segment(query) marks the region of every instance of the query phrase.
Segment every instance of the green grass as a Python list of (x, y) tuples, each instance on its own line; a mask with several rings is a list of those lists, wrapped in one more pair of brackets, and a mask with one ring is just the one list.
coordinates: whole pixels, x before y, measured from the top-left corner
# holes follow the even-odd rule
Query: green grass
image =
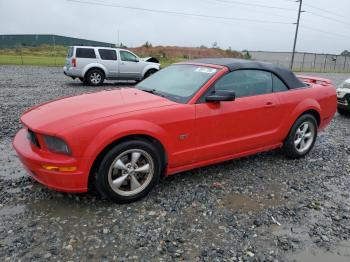
[[(7, 65), (29, 65), (50, 66), (63, 66), (65, 63), (65, 57), (57, 57), (51, 56), (29, 55), (23, 55), (22, 58), (18, 55), (1, 55), (0, 53), (0, 64)], [(183, 61), (187, 60), (183, 58), (174, 58), (170, 59), (164, 58), (166, 59), (160, 59), (161, 65), (162, 69), (163, 68), (171, 64), (182, 61)]]
[(56, 58), (52, 56), (21, 56), (23, 57), (16, 55), (0, 55), (0, 64), (11, 65), (31, 65), (52, 66), (63, 66), (65, 62), (65, 57), (56, 57)]

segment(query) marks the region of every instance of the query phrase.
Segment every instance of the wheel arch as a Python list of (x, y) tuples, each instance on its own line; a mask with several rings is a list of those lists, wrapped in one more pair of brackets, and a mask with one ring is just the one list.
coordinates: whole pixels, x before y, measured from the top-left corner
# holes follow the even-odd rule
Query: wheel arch
[(107, 69), (103, 66), (99, 64), (91, 64), (87, 66), (86, 66), (83, 71), (83, 75), (84, 79), (86, 75), (90, 70), (96, 69), (101, 70), (103, 72), (105, 79), (107, 75)]
[(308, 114), (309, 114), (315, 117), (315, 118), (317, 122), (318, 127), (320, 126), (321, 122), (321, 118), (320, 114), (317, 110), (313, 109), (309, 109), (309, 110), (304, 111), (295, 121), (300, 117), (303, 115)]
[(170, 138), (168, 133), (160, 126), (152, 122), (139, 119), (131, 120), (117, 121), (110, 125), (107, 125), (90, 140), (94, 143), (91, 143), (87, 146), (82, 154), (88, 157), (82, 167), (85, 170), (89, 183), (91, 179), (89, 175), (94, 174), (95, 170), (93, 170), (108, 150), (117, 144), (132, 139), (140, 139), (150, 141), (155, 144), (162, 154), (164, 167), (171, 161), (173, 145), (172, 139)]
[(318, 109), (313, 107), (309, 108), (307, 108), (301, 111), (296, 114), (293, 114), (292, 121), (289, 122), (286, 129), (285, 129), (286, 131), (283, 136), (281, 141), (285, 141), (287, 138), (293, 126), (298, 119), (302, 116), (306, 114), (309, 114), (315, 117), (317, 124), (317, 128), (319, 128), (321, 123), (321, 115)]
[(143, 69), (142, 74), (143, 79), (145, 75), (149, 70), (154, 70), (159, 71), (159, 66), (155, 65), (148, 65)]
[(319, 104), (316, 100), (308, 99), (306, 99), (297, 105), (294, 109), (289, 115), (284, 122), (282, 126), (281, 130), (283, 130), (280, 137), (281, 141), (285, 141), (289, 134), (291, 129), (298, 118), (302, 116), (302, 115), (309, 114), (313, 115), (316, 119), (318, 127), (319, 129), (322, 121), (322, 113), (321, 108)]
[(152, 144), (156, 147), (160, 154), (162, 163), (162, 175), (165, 175), (165, 172), (164, 172), (168, 162), (168, 155), (166, 150), (163, 144), (156, 138), (150, 135), (142, 134), (133, 134), (129, 135), (123, 136), (113, 141), (107, 145), (99, 152), (97, 156), (94, 160), (90, 168), (88, 176), (88, 188), (91, 188), (94, 184), (94, 176), (98, 169), (100, 164), (102, 161), (104, 157), (111, 149), (117, 145), (127, 141), (134, 140), (144, 141), (148, 142)]

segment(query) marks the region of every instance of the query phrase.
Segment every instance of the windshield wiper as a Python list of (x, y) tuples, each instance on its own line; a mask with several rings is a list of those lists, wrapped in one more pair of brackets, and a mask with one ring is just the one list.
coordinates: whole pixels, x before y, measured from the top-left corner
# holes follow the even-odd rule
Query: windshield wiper
[(167, 97), (162, 93), (161, 93), (155, 89), (144, 89), (140, 88), (141, 91), (142, 89), (142, 91), (150, 93), (156, 95), (163, 97)]

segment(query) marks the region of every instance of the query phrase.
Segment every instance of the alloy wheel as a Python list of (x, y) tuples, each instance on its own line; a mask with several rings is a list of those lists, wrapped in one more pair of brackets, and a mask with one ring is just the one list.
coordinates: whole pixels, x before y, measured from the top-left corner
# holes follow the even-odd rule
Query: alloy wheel
[(315, 136), (315, 127), (311, 122), (307, 121), (301, 124), (297, 130), (295, 134), (294, 141), (294, 145), (296, 149), (299, 153), (302, 153), (306, 151), (312, 146)]
[(108, 176), (108, 181), (110, 186), (113, 191), (120, 195), (125, 196), (132, 196), (144, 190), (148, 186), (151, 181), (154, 174), (154, 162), (150, 154), (143, 150), (139, 149), (132, 149), (123, 152), (115, 158), (111, 165), (109, 169)]
[(90, 81), (94, 84), (96, 85), (100, 83), (102, 78), (100, 74), (95, 72), (91, 74), (90, 77)]

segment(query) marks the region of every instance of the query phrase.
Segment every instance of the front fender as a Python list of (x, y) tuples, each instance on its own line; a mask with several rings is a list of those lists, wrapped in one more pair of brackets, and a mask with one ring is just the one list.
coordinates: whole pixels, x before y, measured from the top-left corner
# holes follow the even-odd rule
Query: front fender
[(153, 69), (157, 70), (157, 72), (160, 68), (160, 65), (159, 64), (155, 64), (153, 63), (154, 64), (149, 64), (144, 67), (142, 71), (142, 75), (144, 78), (144, 76), (148, 70)]
[(141, 120), (128, 120), (119, 122), (109, 126), (100, 131), (94, 138), (92, 143), (90, 143), (83, 154), (85, 156), (90, 156), (86, 162), (87, 165), (86, 170), (90, 170), (94, 161), (97, 157), (103, 150), (105, 148), (112, 143), (117, 140), (130, 135), (146, 135), (154, 138), (158, 140), (163, 146), (166, 152), (172, 152), (172, 146), (171, 139), (163, 128), (153, 123), (147, 121)]
[(106, 77), (108, 74), (108, 70), (104, 65), (97, 63), (91, 63), (87, 65), (83, 68), (82, 73), (82, 75), (85, 76), (86, 72), (92, 68), (98, 68), (102, 70), (103, 70), (103, 71)]

